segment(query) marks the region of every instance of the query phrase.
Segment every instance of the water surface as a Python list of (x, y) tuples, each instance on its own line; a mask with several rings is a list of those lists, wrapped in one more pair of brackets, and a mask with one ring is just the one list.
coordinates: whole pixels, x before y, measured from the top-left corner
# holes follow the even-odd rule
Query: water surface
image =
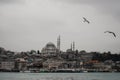
[(0, 76), (0, 80), (120, 80), (120, 73), (2, 73), (1, 71)]

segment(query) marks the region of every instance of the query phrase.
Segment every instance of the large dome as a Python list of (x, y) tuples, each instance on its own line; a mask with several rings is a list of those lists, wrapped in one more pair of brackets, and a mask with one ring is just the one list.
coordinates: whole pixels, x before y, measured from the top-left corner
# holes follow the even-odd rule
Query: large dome
[(54, 44), (52, 42), (48, 42), (46, 45), (47, 49), (49, 47), (56, 48)]

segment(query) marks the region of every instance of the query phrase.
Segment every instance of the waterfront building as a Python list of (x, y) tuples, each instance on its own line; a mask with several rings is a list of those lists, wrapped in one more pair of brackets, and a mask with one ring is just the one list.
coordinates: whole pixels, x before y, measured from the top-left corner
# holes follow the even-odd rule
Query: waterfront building
[(66, 61), (59, 66), (63, 69), (72, 69), (76, 68), (76, 61)]
[(14, 69), (15, 65), (15, 62), (13, 61), (1, 61), (1, 69), (4, 70), (10, 70)]
[(27, 69), (27, 61), (23, 58), (17, 58), (15, 61), (15, 68), (19, 70), (24, 71)]
[(93, 54), (89, 53), (81, 53), (80, 55), (81, 59), (85, 62), (88, 62), (92, 60)]
[(65, 62), (62, 58), (52, 58), (50, 59), (49, 59), (44, 62), (43, 63), (43, 67), (44, 69), (55, 70), (59, 68), (63, 68), (61, 67), (60, 67), (62, 63), (66, 63)]

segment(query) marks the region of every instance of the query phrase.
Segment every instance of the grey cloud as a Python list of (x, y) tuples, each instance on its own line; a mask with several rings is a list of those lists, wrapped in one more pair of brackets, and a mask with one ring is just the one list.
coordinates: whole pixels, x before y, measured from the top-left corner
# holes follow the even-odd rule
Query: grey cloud
[[(118, 44), (119, 45), (120, 45), (119, 40), (120, 42), (119, 33), (119, 22), (114, 23), (115, 20), (112, 19), (113, 22), (111, 22), (111, 16), (108, 16), (104, 19), (109, 21), (105, 24), (101, 22), (106, 14), (110, 14), (116, 18), (120, 18), (119, 1), (117, 0), (111, 1), (113, 0), (0, 0), (0, 41), (3, 43), (0, 43), (1, 47), (3, 47), (9, 50), (16, 50), (20, 51), (34, 49), (39, 49), (41, 50), (47, 42), (52, 41), (50, 42), (56, 43), (56, 38), (60, 33), (61, 37), (61, 45), (61, 49), (64, 50), (68, 49), (69, 45), (69, 42), (70, 44), (72, 40), (76, 42), (76, 49), (84, 49), (88, 51), (98, 50), (103, 51), (111, 51), (120, 52)], [(96, 20), (95, 24), (90, 18), (91, 24), (84, 24), (80, 18), (79, 15), (85, 15), (83, 14), (87, 14), (89, 20), (89, 13), (91, 17), (92, 17), (96, 16)], [(116, 39), (112, 36), (108, 34), (104, 34), (104, 30), (108, 28), (113, 30), (117, 35)], [(91, 6), (97, 10), (98, 11), (94, 11), (93, 9), (87, 7)], [(111, 25), (107, 27), (106, 26), (107, 24)], [(88, 6), (84, 6), (85, 3)], [(116, 28), (112, 27), (116, 25)], [(21, 4), (21, 3), (26, 3), (22, 5)], [(85, 7), (86, 10), (83, 10), (84, 8)], [(81, 5), (83, 6), (78, 6)]]
[(102, 13), (107, 15), (108, 14), (109, 14), (115, 17), (115, 18), (120, 20), (120, 0), (56, 0), (58, 1), (67, 3), (72, 4), (79, 4), (77, 5), (81, 4), (85, 4), (93, 6), (95, 9), (96, 7), (96, 10)]
[(0, 4), (8, 4), (19, 3), (23, 3), (27, 0), (0, 0)]
[(110, 4), (119, 3), (120, 1), (118, 0), (113, 0), (115, 1), (111, 0), (53, 0), (56, 1), (60, 1), (70, 3), (81, 3), (94, 4), (102, 4), (100, 3), (105, 4), (103, 3), (107, 4), (105, 3)]

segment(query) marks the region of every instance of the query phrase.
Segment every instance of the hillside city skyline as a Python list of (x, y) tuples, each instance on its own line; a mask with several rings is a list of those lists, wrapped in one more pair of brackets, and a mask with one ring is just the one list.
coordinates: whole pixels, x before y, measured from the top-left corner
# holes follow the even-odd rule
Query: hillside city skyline
[[(72, 42), (75, 42), (75, 49), (82, 50), (84, 50), (88, 52), (94, 51), (101, 52), (109, 51), (113, 53), (120, 53), (120, 23), (120, 8), (119, 10), (120, 4), (119, 6), (120, 1), (118, 0), (112, 1), (114, 0), (101, 0), (103, 1), (95, 0), (90, 0), (92, 1), (86, 0), (0, 0), (0, 47), (2, 47), (8, 50), (19, 52), (24, 51), (28, 51), (33, 49), (36, 50), (40, 50), (49, 42), (53, 42), (56, 46), (57, 42), (56, 38), (60, 35), (61, 37), (61, 49), (62, 51), (66, 51), (70, 46)], [(115, 36), (109, 33), (104, 33), (105, 31), (114, 32)], [(86, 19), (86, 22), (83, 21)]]

